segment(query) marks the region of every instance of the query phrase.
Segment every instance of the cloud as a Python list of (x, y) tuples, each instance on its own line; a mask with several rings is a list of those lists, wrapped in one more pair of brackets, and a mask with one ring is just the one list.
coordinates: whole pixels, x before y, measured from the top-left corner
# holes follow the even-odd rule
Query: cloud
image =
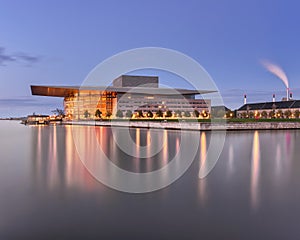
[(30, 66), (30, 65), (38, 62), (42, 59), (40, 57), (27, 54), (28, 53), (23, 53), (23, 52), (15, 54), (8, 54), (7, 55), (6, 50), (4, 47), (0, 47), (0, 66), (6, 66), (6, 64), (10, 62), (14, 62), (25, 63), (25, 64)]
[(5, 65), (6, 62), (11, 62), (16, 61), (16, 58), (13, 56), (5, 54), (5, 49), (2, 47), (0, 47), (0, 65), (3, 65), (1, 66)]
[(24, 53), (20, 53), (22, 54), (18, 54), (16, 57), (19, 59), (24, 61), (28, 63), (35, 63), (39, 61), (40, 59), (40, 57), (35, 56), (31, 56)]

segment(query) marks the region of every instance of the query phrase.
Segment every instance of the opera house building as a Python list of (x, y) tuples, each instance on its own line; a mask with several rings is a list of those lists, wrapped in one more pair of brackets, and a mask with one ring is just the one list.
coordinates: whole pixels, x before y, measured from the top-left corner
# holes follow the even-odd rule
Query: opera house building
[(41, 86), (31, 85), (32, 95), (55, 97), (60, 97), (64, 99), (64, 109), (66, 117), (71, 120), (90, 119), (94, 119), (98, 115), (95, 113), (100, 111), (102, 117), (114, 115), (117, 111), (125, 114), (127, 111), (147, 113), (150, 111), (154, 114), (160, 111), (164, 113), (168, 111), (174, 113), (184, 113), (188, 112), (191, 114), (196, 110), (200, 112), (205, 112), (209, 114), (211, 109), (211, 102), (209, 99), (197, 98), (195, 96), (213, 92), (206, 90), (197, 90), (179, 89), (163, 88), (159, 87), (158, 77), (152, 76), (139, 76), (123, 75), (113, 81), (112, 85), (107, 87), (99, 86)]

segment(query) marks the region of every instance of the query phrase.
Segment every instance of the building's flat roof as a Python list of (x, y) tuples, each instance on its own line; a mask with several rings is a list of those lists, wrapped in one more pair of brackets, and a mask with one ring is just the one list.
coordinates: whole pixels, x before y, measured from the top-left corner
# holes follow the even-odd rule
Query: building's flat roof
[(238, 109), (238, 111), (253, 110), (259, 110), (278, 109), (295, 108), (299, 108), (300, 106), (300, 100), (291, 100), (287, 101), (283, 101), (271, 102), (253, 103), (245, 104)]
[(194, 90), (182, 89), (160, 88), (153, 88), (133, 87), (135, 88), (127, 87), (114, 87), (110, 86), (106, 87), (102, 86), (45, 86), (31, 85), (31, 89), (32, 95), (48, 96), (59, 97), (63, 97), (68, 96), (71, 94), (77, 93), (80, 91), (88, 91), (97, 93), (103, 91), (110, 91), (120, 93), (128, 93), (143, 94), (166, 95), (192, 95), (212, 93), (217, 91), (209, 90)]

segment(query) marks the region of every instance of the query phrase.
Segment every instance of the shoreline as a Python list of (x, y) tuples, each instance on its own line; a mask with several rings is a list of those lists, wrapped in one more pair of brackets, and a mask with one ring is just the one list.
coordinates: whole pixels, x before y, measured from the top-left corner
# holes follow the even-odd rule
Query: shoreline
[(288, 130), (292, 129), (295, 130), (300, 129), (300, 122), (246, 122), (242, 123), (238, 122), (221, 123), (193, 122), (176, 122), (178, 123), (170, 122), (158, 122), (136, 121), (65, 121), (61, 123), (64, 125), (97, 126), (115, 127), (138, 128), (151, 128), (156, 129), (179, 130), (202, 131), (234, 131), (257, 130)]

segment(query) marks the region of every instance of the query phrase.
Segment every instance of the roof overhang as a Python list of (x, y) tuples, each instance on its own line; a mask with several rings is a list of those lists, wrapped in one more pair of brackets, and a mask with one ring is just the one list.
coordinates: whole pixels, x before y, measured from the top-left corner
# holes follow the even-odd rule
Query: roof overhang
[(161, 88), (148, 88), (136, 87), (132, 88), (128, 87), (112, 87), (110, 86), (106, 87), (100, 86), (96, 87), (84, 86), (43, 86), (31, 85), (31, 89), (32, 95), (46, 96), (59, 97), (64, 97), (81, 92), (100, 93), (104, 91), (108, 91), (115, 92), (122, 94), (128, 93), (139, 94), (167, 95), (194, 95), (212, 93), (217, 91), (211, 90), (193, 90), (183, 89)]

